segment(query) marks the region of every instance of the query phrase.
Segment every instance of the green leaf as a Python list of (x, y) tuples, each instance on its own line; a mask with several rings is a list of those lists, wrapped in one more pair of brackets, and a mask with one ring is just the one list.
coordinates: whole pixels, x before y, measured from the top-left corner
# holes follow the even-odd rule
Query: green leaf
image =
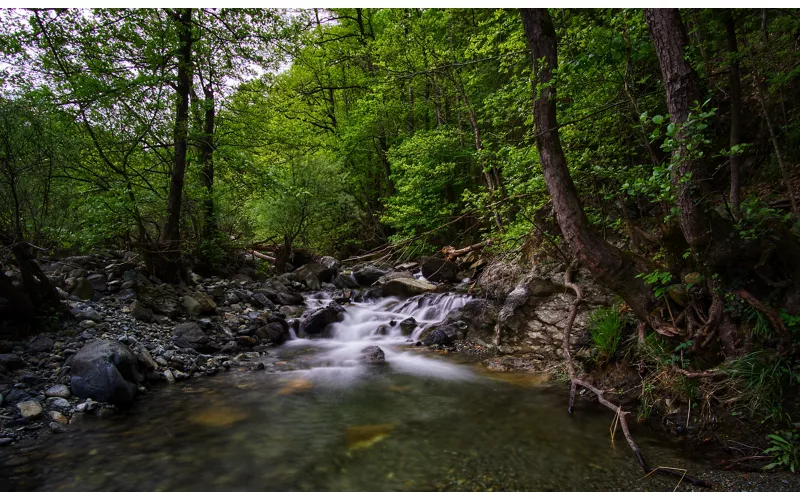
[(664, 118), (661, 114), (653, 116), (652, 120), (655, 124), (659, 125), (663, 123)]

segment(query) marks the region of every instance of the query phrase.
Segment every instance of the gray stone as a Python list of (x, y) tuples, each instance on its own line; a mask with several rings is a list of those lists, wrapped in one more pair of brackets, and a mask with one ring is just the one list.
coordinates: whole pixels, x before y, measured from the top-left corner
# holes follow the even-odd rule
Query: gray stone
[(286, 292), (282, 292), (277, 294), (277, 302), (282, 305), (300, 305), (304, 304), (305, 300), (302, 295), (296, 293)]
[(400, 328), (403, 336), (411, 336), (414, 331), (418, 325), (417, 321), (412, 317), (410, 317), (400, 322)]
[(54, 407), (59, 408), (70, 408), (71, 406), (68, 400), (61, 397), (52, 397), (47, 399), (47, 404)]
[(45, 396), (48, 397), (69, 398), (71, 396), (71, 392), (67, 386), (62, 384), (52, 386), (45, 391)]
[(94, 294), (94, 288), (89, 280), (85, 278), (79, 278), (75, 280), (75, 284), (70, 291), (71, 295), (73, 295), (82, 300), (88, 300), (92, 298)]
[(369, 264), (360, 264), (353, 269), (353, 277), (357, 283), (363, 286), (370, 286), (377, 282), (383, 275), (387, 274), (388, 271), (381, 269)]
[(301, 328), (305, 333), (314, 335), (323, 333), (327, 326), (332, 323), (342, 321), (344, 317), (344, 308), (335, 302), (331, 302), (327, 306), (316, 309), (303, 318), (301, 322)]
[(28, 348), (29, 351), (37, 353), (52, 350), (55, 344), (55, 339), (50, 335), (46, 334), (42, 334), (37, 336), (33, 341), (29, 343)]
[(171, 370), (168, 369), (163, 372), (164, 377), (166, 381), (170, 384), (174, 384), (176, 380)]
[(218, 351), (218, 348), (211, 343), (209, 338), (196, 322), (178, 324), (173, 330), (172, 338), (176, 346), (186, 348), (191, 348), (198, 352), (205, 354), (209, 354)]
[(453, 262), (436, 257), (432, 257), (425, 260), (422, 265), (422, 274), (426, 279), (437, 282), (446, 281), (457, 281), (458, 266)]
[(134, 300), (131, 304), (129, 308), (132, 315), (135, 319), (142, 321), (151, 322), (154, 320), (154, 315), (152, 311), (137, 300)]
[(390, 296), (407, 297), (435, 291), (437, 287), (434, 284), (412, 278), (403, 277), (392, 279), (383, 284), (382, 289), (382, 294), (386, 297)]
[(99, 339), (90, 341), (77, 352), (70, 362), (71, 374), (71, 391), (76, 396), (110, 403), (121, 406), (127, 406), (132, 404), (139, 383), (143, 378), (137, 368), (137, 358), (129, 348), (119, 342)]
[(43, 411), (42, 405), (38, 401), (32, 400), (24, 401), (17, 404), (17, 406), (23, 418), (34, 419), (38, 418), (42, 415)]
[(24, 362), (21, 357), (15, 354), (12, 354), (0, 354), (0, 371), (11, 371), (19, 369), (25, 366)]
[(181, 302), (186, 311), (189, 316), (199, 316), (202, 312), (202, 307), (200, 303), (195, 299), (188, 295), (182, 296)]
[(104, 317), (98, 312), (91, 308), (87, 307), (80, 309), (75, 309), (72, 311), (74, 315), (77, 320), (90, 320), (98, 323), (103, 321)]
[(101, 274), (92, 274), (86, 278), (91, 284), (94, 291), (101, 292), (105, 292), (107, 289), (107, 279), (105, 275)]
[(377, 346), (371, 346), (364, 348), (361, 352), (362, 355), (359, 360), (363, 363), (368, 364), (385, 364), (385, 355), (383, 351)]
[(346, 274), (340, 273), (334, 279), (333, 283), (337, 288), (344, 289), (357, 288), (360, 286), (356, 280), (352, 278), (350, 274)]

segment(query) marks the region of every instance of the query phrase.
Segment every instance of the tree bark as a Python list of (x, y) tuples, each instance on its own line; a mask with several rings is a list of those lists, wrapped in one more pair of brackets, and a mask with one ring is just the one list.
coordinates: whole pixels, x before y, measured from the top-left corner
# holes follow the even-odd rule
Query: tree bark
[(577, 191), (570, 175), (560, 141), (556, 116), (555, 86), (552, 80), (554, 71), (557, 67), (557, 45), (555, 31), (550, 17), (546, 9), (521, 9), (522, 22), (532, 56), (534, 77), (534, 118), (537, 148), (548, 191), (552, 198), (557, 220), (570, 249), (577, 257), (603, 284), (622, 297), (640, 320), (648, 321), (653, 300), (651, 291), (637, 275), (644, 270), (638, 269), (633, 259), (617, 248), (604, 241), (590, 226), (578, 197)]
[(168, 214), (164, 237), (168, 248), (172, 253), (180, 248), (180, 219), (182, 196), (186, 167), (188, 136), (189, 110), (189, 99), (192, 77), (192, 9), (189, 8), (170, 13), (178, 26), (179, 36), (178, 59), (178, 72), (176, 114), (174, 133), (174, 161), (172, 170), (168, 206)]
[[(727, 48), (730, 60), (729, 67), (730, 114), (730, 147), (732, 148), (741, 143), (741, 112), (742, 106), (741, 93), (740, 66), (738, 56), (738, 48), (734, 18), (731, 9), (725, 9), (723, 14), (727, 37)], [(735, 217), (739, 218), (740, 194), (740, 175), (742, 156), (733, 152), (730, 157), (730, 201), (731, 211)]]
[(698, 77), (685, 58), (685, 48), (689, 42), (678, 9), (644, 9), (644, 14), (659, 60), (667, 98), (667, 104), (671, 122), (679, 129), (676, 138), (679, 145), (672, 155), (672, 185), (676, 193), (676, 204), (679, 209), (679, 226), (692, 251), (695, 262), (711, 276), (715, 271), (728, 267), (733, 263), (738, 245), (732, 241), (734, 232), (728, 223), (708, 207), (703, 191), (703, 184), (699, 179), (703, 178), (702, 164), (699, 159), (691, 157), (691, 153), (687, 146), (686, 131), (682, 126), (688, 119), (693, 105), (700, 100)]
[(204, 203), (205, 219), (203, 229), (203, 235), (206, 240), (212, 238), (217, 228), (216, 220), (214, 210), (214, 169), (213, 156), (215, 147), (214, 142), (215, 120), (215, 99), (213, 89), (210, 81), (203, 89), (205, 101), (204, 106), (205, 111), (203, 135), (201, 145), (202, 179), (202, 184), (206, 191)]

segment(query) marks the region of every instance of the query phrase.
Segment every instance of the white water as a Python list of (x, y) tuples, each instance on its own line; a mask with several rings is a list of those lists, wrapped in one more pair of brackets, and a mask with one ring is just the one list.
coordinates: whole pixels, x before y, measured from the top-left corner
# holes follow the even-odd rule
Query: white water
[[(460, 308), (470, 300), (467, 296), (446, 293), (442, 294), (429, 294), (403, 299), (391, 297), (371, 302), (352, 303), (344, 305), (345, 312), (343, 321), (331, 324), (333, 338), (308, 339), (296, 338), (296, 332), (292, 332), (293, 339), (286, 347), (316, 346), (324, 351), (315, 357), (321, 367), (312, 368), (314, 378), (329, 378), (333, 373), (340, 383), (345, 379), (356, 377), (367, 368), (359, 364), (363, 348), (370, 346), (379, 346), (384, 352), (386, 361), (393, 370), (420, 376), (453, 379), (466, 379), (474, 376), (470, 369), (428, 356), (424, 356), (404, 349), (415, 342), (425, 327), (443, 321), (450, 311)], [(331, 296), (323, 291), (306, 296), (307, 311), (312, 311), (331, 302)], [(410, 337), (402, 334), (400, 322), (409, 318), (415, 318), (417, 325)]]

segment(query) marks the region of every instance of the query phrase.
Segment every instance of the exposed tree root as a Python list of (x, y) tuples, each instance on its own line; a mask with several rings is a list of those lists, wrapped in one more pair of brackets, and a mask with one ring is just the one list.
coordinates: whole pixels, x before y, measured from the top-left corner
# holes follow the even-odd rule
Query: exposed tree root
[(606, 399), (603, 391), (578, 377), (575, 370), (570, 348), (570, 341), (571, 331), (577, 314), (578, 308), (583, 299), (583, 291), (572, 279), (573, 267), (569, 266), (565, 274), (564, 285), (575, 292), (576, 298), (573, 302), (563, 333), (563, 353), (566, 363), (571, 385), (568, 412), (572, 415), (576, 388), (580, 386), (594, 393), (601, 404), (614, 411), (625, 438), (646, 475), (657, 474), (673, 477), (679, 477), (681, 481), (686, 481), (694, 485), (708, 488), (712, 487), (708, 482), (686, 475), (684, 470), (682, 474), (676, 469), (660, 467), (650, 468), (639, 448), (632, 437), (625, 417), (630, 414)]
[(775, 310), (761, 302), (746, 290), (741, 289), (736, 292), (736, 296), (747, 302), (753, 307), (765, 315), (776, 331), (783, 337), (783, 341), (789, 346), (791, 343), (791, 333)]

